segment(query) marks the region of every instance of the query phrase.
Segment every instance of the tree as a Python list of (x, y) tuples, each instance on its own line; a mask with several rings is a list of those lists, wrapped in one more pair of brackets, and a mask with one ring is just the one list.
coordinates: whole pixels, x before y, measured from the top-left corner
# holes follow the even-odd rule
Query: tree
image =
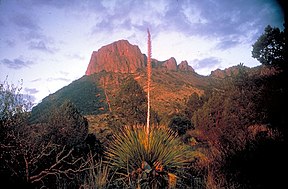
[[(20, 83), (20, 86), (10, 85), (6, 80), (2, 83), (0, 83), (0, 176), (2, 181), (6, 181), (3, 184), (7, 183), (12, 184), (12, 183), (21, 185), (26, 184), (19, 179), (21, 172), (18, 168), (20, 164), (18, 157), (19, 147), (21, 140), (16, 140), (19, 135), (19, 131), (22, 126), (26, 124), (26, 120), (28, 116), (28, 112), (27, 111), (30, 107), (24, 97), (20, 92), (22, 83)], [(21, 171), (24, 173), (26, 171)]]
[(10, 85), (6, 80), (2, 83), (0, 83), (0, 120), (3, 121), (7, 121), (13, 117), (13, 116), (27, 112), (31, 107), (32, 105), (30, 101), (22, 94), (20, 93), (22, 88), (22, 80), (17, 87), (14, 84)]
[(168, 125), (168, 127), (172, 129), (174, 131), (178, 133), (178, 135), (183, 135), (185, 134), (187, 130), (192, 129), (193, 127), (191, 123), (190, 119), (187, 118), (187, 117), (179, 115), (175, 115), (171, 120)]
[[(83, 150), (85, 146), (87, 133), (88, 129), (87, 122), (70, 103), (66, 103), (59, 109), (58, 116), (54, 117), (53, 122), (41, 123), (31, 125), (29, 122), (30, 111), (29, 104), (21, 93), (21, 87), (9, 84), (6, 82), (0, 85), (0, 176), (3, 185), (15, 188), (23, 187), (38, 188), (45, 186), (49, 188), (56, 188), (60, 185), (76, 184), (80, 185), (83, 180), (76, 180), (75, 178), (83, 173), (85, 170), (94, 168), (89, 167), (89, 159), (85, 159), (85, 153), (83, 156)], [(49, 125), (54, 124), (54, 130), (51, 130)], [(59, 140), (53, 140), (58, 137)]]
[[(196, 130), (190, 131), (191, 135), (199, 140), (197, 141), (206, 143), (208, 147), (205, 153), (209, 160), (209, 165), (207, 166), (208, 178), (214, 181), (220, 187), (223, 183), (228, 184), (238, 183), (243, 188), (253, 188), (253, 186), (266, 186), (265, 184), (273, 185), (280, 183), (268, 178), (282, 178), (282, 175), (275, 170), (280, 169), (279, 164), (276, 159), (282, 159), (269, 152), (279, 153), (278, 149), (275, 149), (277, 143), (281, 143), (282, 138), (278, 137), (278, 131), (275, 129), (271, 129), (271, 123), (269, 120), (268, 108), (271, 108), (270, 99), (275, 95), (271, 87), (276, 85), (271, 85), (264, 80), (265, 76), (257, 75), (250, 75), (251, 73), (245, 71), (244, 67), (240, 64), (238, 73), (230, 77), (226, 77), (217, 88), (215, 88), (211, 96), (198, 111), (195, 112), (192, 120)], [(263, 145), (268, 148), (259, 153), (267, 153), (257, 160), (253, 155), (257, 155), (262, 149), (258, 150), (259, 147), (264, 149)], [(269, 166), (262, 167), (265, 161), (276, 166)], [(255, 172), (247, 177), (247, 176), (242, 170), (249, 172)], [(260, 165), (255, 171), (255, 164)], [(251, 149), (256, 150), (254, 154)], [(269, 90), (265, 87), (269, 85)], [(266, 173), (273, 173), (273, 175)]]
[(184, 113), (187, 117), (191, 119), (193, 116), (194, 112), (195, 112), (200, 108), (202, 107), (204, 103), (204, 99), (197, 94), (198, 93), (193, 93), (188, 99), (186, 103), (186, 104), (185, 108)]
[(50, 136), (54, 143), (63, 145), (72, 146), (73, 146), (84, 141), (88, 134), (88, 122), (86, 118), (81, 115), (73, 103), (69, 101), (66, 101), (57, 109), (52, 110), (51, 114), (48, 118), (48, 132)]
[(117, 115), (121, 118), (125, 125), (143, 124), (146, 122), (147, 108), (147, 101), (146, 94), (138, 82), (131, 77), (129, 77), (121, 88), (117, 96), (116, 95), (114, 106), (116, 106), (115, 111), (116, 115)]
[(269, 24), (265, 29), (264, 33), (262, 34), (252, 46), (253, 48), (252, 53), (252, 57), (257, 59), (261, 64), (269, 66), (273, 66), (281, 68), (286, 67), (285, 62), (285, 54), (287, 49), (286, 48), (284, 31), (280, 31), (280, 29), (274, 27), (273, 29)]

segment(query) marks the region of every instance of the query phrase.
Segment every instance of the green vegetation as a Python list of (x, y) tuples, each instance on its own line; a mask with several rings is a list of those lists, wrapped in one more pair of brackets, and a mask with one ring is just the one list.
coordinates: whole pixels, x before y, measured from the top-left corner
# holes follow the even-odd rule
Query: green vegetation
[(0, 124), (1, 140), (0, 147), (0, 174), (5, 186), (16, 188), (22, 187), (27, 188), (38, 188), (45, 187), (52, 188), (56, 187), (63, 188), (72, 188), (76, 186), (80, 186), (88, 170), (94, 167), (90, 167), (88, 155), (91, 154), (96, 158), (102, 153), (100, 146), (95, 137), (88, 134), (88, 125), (86, 119), (81, 115), (78, 112), (72, 104), (68, 102), (63, 104), (57, 111), (54, 111), (46, 118), (44, 123), (32, 124), (29, 123), (30, 112), (28, 111), (29, 103), (23, 99), (23, 95), (20, 94), (21, 87), (10, 85), (5, 82), (0, 88), (1, 101), (0, 108), (1, 115)]
[(51, 115), (48, 116), (48, 123), (46, 127), (46, 128), (51, 135), (50, 139), (54, 142), (53, 143), (69, 146), (72, 146), (84, 141), (87, 136), (88, 132), (88, 123), (86, 119), (80, 114), (74, 105), (69, 101), (65, 101), (60, 107), (51, 111)]
[[(216, 89), (202, 107), (200, 106), (193, 115), (192, 120), (195, 130), (190, 131), (190, 137), (195, 138), (199, 142), (207, 144), (209, 150), (205, 154), (210, 160), (208, 170), (210, 178), (207, 178), (211, 185), (215, 185), (219, 188), (232, 183), (227, 183), (227, 177), (230, 171), (229, 167), (226, 167), (227, 161), (231, 161), (236, 154), (241, 152), (258, 140), (269, 140), (275, 137), (277, 138), (278, 132), (270, 128), (267, 122), (263, 119), (267, 114), (262, 109), (258, 109), (259, 95), (261, 93), (262, 83), (260, 86), (256, 86), (254, 81), (259, 79), (249, 77), (244, 73), (239, 72), (239, 74), (230, 78), (226, 78), (223, 82), (222, 88)], [(231, 174), (229, 179), (235, 179), (236, 185), (240, 176), (234, 178)], [(222, 182), (216, 183), (211, 183), (219, 180)], [(251, 134), (253, 129), (254, 134)]]
[[(136, 97), (132, 95), (135, 93), (131, 88), (130, 92), (125, 95), (135, 99), (139, 98), (141, 102), (146, 108), (140, 107), (140, 111), (145, 111), (147, 115), (146, 92), (147, 88), (146, 82), (147, 82), (146, 72), (140, 69), (138, 73), (132, 74), (111, 73), (103, 72), (96, 74), (83, 77), (43, 99), (42, 102), (35, 106), (32, 111), (32, 117), (31, 121), (36, 122), (35, 118), (40, 119), (44, 114), (49, 113), (51, 108), (57, 108), (67, 100), (71, 101), (82, 115), (93, 115), (97, 116), (101, 114), (109, 114), (114, 111), (117, 115), (117, 108), (123, 106), (114, 99), (119, 98), (120, 90), (124, 90), (123, 88), (128, 85), (129, 80), (133, 78), (140, 86), (136, 91), (140, 95)], [(169, 117), (171, 113), (175, 111), (175, 109), (180, 109), (184, 107), (185, 99), (195, 92), (199, 95), (203, 93), (205, 87), (214, 87), (209, 85), (208, 78), (192, 72), (190, 74), (186, 72), (165, 72), (156, 69), (152, 71), (151, 84), (151, 121), (155, 124), (161, 120), (158, 119), (164, 120)], [(109, 107), (108, 102), (111, 106), (109, 111)], [(169, 75), (175, 75), (173, 78)], [(127, 92), (130, 89), (126, 89)]]
[(173, 116), (168, 125), (168, 127), (172, 129), (173, 131), (178, 133), (179, 136), (180, 134), (180, 136), (185, 134), (187, 130), (189, 130), (193, 128), (191, 123), (190, 119), (189, 119), (186, 117), (180, 115), (176, 115), (174, 116)]
[[(116, 172), (116, 179), (120, 181), (116, 183), (122, 187), (126, 186), (130, 186), (134, 188), (165, 188), (169, 187), (171, 188), (176, 187), (178, 179), (182, 178), (183, 179), (185, 171), (184, 170), (189, 168), (189, 164), (195, 158), (193, 152), (190, 147), (182, 142), (173, 131), (163, 127), (151, 127), (149, 138), (149, 142), (147, 144), (145, 127), (143, 126), (125, 127), (120, 133), (115, 133), (107, 150), (108, 161)], [(184, 183), (179, 183), (178, 185), (183, 187)]]
[[(142, 88), (133, 78), (129, 77), (123, 84), (121, 87), (119, 92), (115, 98), (115, 102), (113, 104), (113, 109), (115, 113), (119, 118), (123, 120), (122, 122), (126, 124), (126, 125), (143, 124), (146, 122), (147, 106), (147, 102), (146, 93), (144, 92)], [(127, 111), (123, 111), (123, 109), (125, 110)]]
[(69, 85), (43, 99), (42, 102), (33, 108), (31, 122), (41, 122), (43, 118), (47, 117), (47, 114), (52, 111), (53, 108), (57, 108), (63, 104), (67, 100), (74, 104), (82, 115), (93, 114), (105, 113), (107, 110), (107, 104), (105, 101), (105, 97), (103, 89), (101, 89), (95, 81), (98, 76), (94, 75), (87, 77), (89, 76), (84, 76), (78, 80), (74, 81)]
[[(132, 78), (133, 77), (127, 77), (123, 82), (123, 84), (120, 89), (118, 93), (115, 97), (115, 100), (113, 100), (112, 105), (113, 108), (111, 113), (116, 117), (117, 117), (117, 122), (119, 123), (114, 123), (119, 126), (120, 122), (122, 126), (129, 125), (133, 125), (144, 124), (146, 123), (147, 107), (147, 95), (137, 81)], [(151, 111), (151, 120), (153, 124), (159, 124), (159, 118), (156, 112), (152, 110)]]
[(257, 59), (258, 61), (264, 65), (277, 67), (282, 68), (285, 66), (287, 69), (287, 66), (285, 60), (285, 53), (287, 53), (287, 48), (285, 42), (285, 33), (278, 28), (272, 28), (269, 24), (265, 29), (264, 33), (261, 35), (253, 45), (252, 57)]

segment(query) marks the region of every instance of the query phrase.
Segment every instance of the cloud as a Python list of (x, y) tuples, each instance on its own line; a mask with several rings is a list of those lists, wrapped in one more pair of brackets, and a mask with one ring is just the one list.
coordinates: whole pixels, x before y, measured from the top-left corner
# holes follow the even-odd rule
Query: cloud
[(78, 4), (80, 4), (78, 3), (82, 1), (72, 0), (67, 1), (51, 0), (31, 0), (31, 4), (33, 5), (40, 6), (49, 6), (61, 9), (62, 8), (74, 6)]
[[(220, 1), (214, 1), (213, 3), (206, 1), (202, 3), (199, 3), (200, 9), (202, 12), (201, 16), (210, 21), (199, 30), (201, 31), (212, 34), (220, 37), (224, 36), (245, 37), (247, 32), (248, 32), (252, 29), (258, 28), (259, 32), (262, 32), (262, 28), (264, 28), (267, 23), (276, 23), (271, 20), (279, 15), (279, 8), (276, 3), (276, 1), (269, 1), (253, 0), (242, 2), (244, 1), (237, 1), (224, 0)], [(266, 19), (262, 19), (266, 15), (271, 15)]]
[(25, 88), (24, 91), (30, 94), (35, 94), (39, 92), (36, 88)]
[(230, 48), (232, 48), (238, 45), (239, 45), (240, 42), (233, 40), (224, 40), (220, 42), (216, 45), (216, 49), (222, 50), (226, 50)]
[(70, 75), (69, 74), (69, 72), (61, 71), (59, 71), (60, 74), (66, 76)]
[(9, 39), (5, 40), (6, 45), (9, 47), (15, 47), (16, 44), (14, 40), (10, 40)]
[[(3, 18), (0, 17), (0, 26), (4, 27), (5, 25), (3, 21)], [(0, 14), (0, 16), (1, 16), (1, 15)]]
[[(47, 44), (51, 44), (54, 40), (50, 37), (49, 38), (40, 26), (44, 23), (39, 22), (39, 23), (34, 19), (35, 15), (34, 16), (33, 11), (24, 14), (24, 13), (13, 15), (15, 16), (10, 17), (11, 22), (19, 28), (15, 28), (15, 32), (20, 35), (20, 39), (27, 43), (29, 49), (38, 50), (50, 53), (54, 53), (55, 49), (51, 49)], [(14, 43), (10, 43), (11, 46)], [(7, 45), (9, 45), (8, 42)]]
[(207, 57), (209, 58), (200, 59), (202, 60), (197, 59), (193, 61), (193, 66), (194, 64), (193, 68), (198, 69), (208, 68), (211, 67), (215, 67), (221, 63), (221, 60), (219, 58), (215, 57)]
[(63, 78), (64, 77), (53, 78), (51, 77), (47, 79), (47, 82), (56, 81), (60, 81), (71, 82), (71, 79)]
[(36, 78), (38, 79), (31, 80), (30, 82), (37, 82), (43, 80), (40, 78)]
[(190, 25), (191, 25), (188, 20), (186, 15), (184, 13), (184, 8), (183, 8), (185, 5), (183, 1), (169, 1), (169, 3), (164, 11), (164, 14), (162, 19), (163, 21), (163, 28), (171, 30), (179, 31), (184, 32), (188, 29), (190, 29)]
[[(195, 36), (201, 36), (214, 39), (225, 40), (228, 38), (234, 41), (240, 41), (244, 38), (252, 38), (252, 41), (255, 41), (256, 37), (260, 35), (267, 23), (274, 23), (278, 25), (283, 25), (279, 23), (280, 9), (275, 1), (263, 1), (257, 0), (245, 1), (245, 3), (242, 1), (221, 0), (207, 1), (182, 1), (178, 1), (168, 1), (161, 24), (158, 28), (163, 28), (163, 31), (168, 30), (175, 30), (176, 32), (180, 32), (188, 36), (194, 35)], [(247, 33), (252, 30), (257, 30), (253, 36), (248, 35)], [(260, 19), (265, 17), (265, 15), (270, 15), (269, 20), (265, 19)], [(247, 40), (251, 42), (251, 39)]]
[(161, 15), (158, 11), (163, 9), (161, 2), (162, 1), (156, 2), (157, 5), (152, 1), (104, 1), (100, 4), (96, 4), (97, 8), (95, 7), (96, 11), (92, 10), (90, 11), (94, 13), (95, 19), (95, 24), (92, 28), (91, 33), (93, 34), (97, 34), (100, 32), (118, 33), (124, 31), (128, 31), (136, 33), (139, 31), (145, 31), (148, 27), (153, 30), (152, 28), (156, 28), (160, 24), (161, 20)]
[(40, 40), (41, 41), (35, 42), (33, 41), (29, 43), (29, 48), (35, 50), (43, 51), (44, 52), (53, 53), (56, 51), (54, 50), (53, 50), (49, 47), (48, 47), (44, 41)]
[(37, 40), (47, 40), (47, 37), (43, 34), (40, 32), (36, 30), (37, 31), (32, 30), (30, 31), (21, 33), (22, 38), (26, 41)]
[[(281, 10), (276, 0), (265, 0), (248, 0), (244, 1), (218, 0), (209, 1), (189, 0), (175, 0), (167, 1), (163, 0), (155, 1), (151, 0), (143, 1), (133, 1), (129, 0), (123, 1), (119, 0), (111, 1), (95, 1), (91, 0), (83, 1), (78, 1), (74, 0), (68, 1), (48, 0), (50, 1), (40, 0), (31, 0), (29, 5), (33, 6), (34, 9), (46, 7), (61, 9), (64, 11), (70, 11), (70, 14), (87, 15), (94, 19), (94, 26), (90, 27), (92, 35), (102, 33), (117, 33), (125, 31), (146, 31), (147, 26), (152, 31), (156, 31), (152, 34), (156, 36), (160, 33), (169, 30), (173, 30), (191, 36), (195, 36), (199, 35), (224, 40), (226, 36), (234, 37), (233, 41), (239, 41), (239, 38), (247, 37), (248, 30), (254, 29), (258, 30), (254, 36), (248, 36), (253, 37), (254, 41), (261, 33), (267, 22), (278, 24)], [(22, 20), (15, 22), (20, 26), (27, 28), (37, 28), (37, 22), (25, 14)], [(271, 15), (268, 19), (260, 19), (268, 14)]]
[[(138, 2), (130, 1), (122, 2), (118, 1), (99, 2), (97, 10), (100, 6), (104, 8), (100, 11), (95, 11), (95, 24), (92, 28), (92, 34), (103, 32), (115, 32), (125, 30), (137, 30), (145, 31), (147, 27), (158, 32), (153, 35), (156, 36), (159, 32), (171, 31), (180, 32), (188, 36), (199, 36), (199, 35), (211, 38), (219, 38), (219, 40), (231, 39), (235, 42), (248, 37), (253, 39), (262, 32), (267, 20), (260, 18), (268, 12), (271, 16), (270, 20), (273, 21), (277, 16), (280, 9), (274, 1), (262, 1), (258, 0), (244, 1), (238, 1), (224, 0), (204, 1), (192, 0), (190, 1), (178, 0), (172, 1), (136, 1)], [(246, 33), (257, 28), (256, 31), (254, 36), (250, 36)], [(224, 48), (228, 48), (228, 43), (218, 46)], [(257, 17), (255, 14), (257, 11)]]
[(8, 67), (8, 68), (15, 69), (20, 69), (26, 67), (30, 67), (28, 66), (32, 64), (35, 62), (24, 60), (21, 58), (17, 58), (12, 60), (8, 59), (5, 59), (1, 60), (0, 64), (2, 64)]
[(85, 59), (85, 57), (76, 53), (72, 54), (67, 54), (66, 56), (70, 59), (83, 60)]
[(39, 30), (40, 28), (36, 22), (36, 21), (31, 18), (31, 17), (26, 14), (18, 14), (14, 15), (11, 19), (11, 20), (14, 24), (20, 28), (24, 29), (33, 30)]

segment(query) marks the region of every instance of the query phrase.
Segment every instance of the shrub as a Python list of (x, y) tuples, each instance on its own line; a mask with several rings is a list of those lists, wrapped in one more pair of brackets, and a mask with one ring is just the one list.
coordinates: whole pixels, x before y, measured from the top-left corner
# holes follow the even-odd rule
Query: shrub
[(193, 129), (193, 127), (190, 120), (186, 117), (179, 115), (175, 115), (170, 121), (168, 125), (168, 127), (172, 129), (172, 130), (176, 132), (180, 135), (184, 135), (185, 134), (187, 130), (192, 129)]

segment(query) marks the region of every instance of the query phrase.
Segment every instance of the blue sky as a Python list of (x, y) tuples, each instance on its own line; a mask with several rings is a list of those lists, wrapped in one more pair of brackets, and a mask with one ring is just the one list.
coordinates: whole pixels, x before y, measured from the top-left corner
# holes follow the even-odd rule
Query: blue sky
[(252, 67), (259, 65), (257, 61), (251, 57), (252, 45), (263, 32), (265, 27), (269, 25), (283, 29), (284, 16), (281, 8), (276, 0), (145, 0), (29, 0), (0, 0), (0, 83), (7, 77), (8, 82), (16, 84), (23, 79), (23, 93), (31, 95), (36, 103), (45, 97), (84, 75), (89, 62), (92, 51), (96, 51), (103, 46), (121, 39), (127, 39), (132, 45), (138, 45), (142, 53), (147, 53), (147, 28), (150, 29), (152, 40), (152, 57), (162, 61), (174, 56), (178, 63), (186, 59), (199, 75), (209, 75), (211, 71), (218, 68), (223, 69), (243, 62), (245, 66)]

